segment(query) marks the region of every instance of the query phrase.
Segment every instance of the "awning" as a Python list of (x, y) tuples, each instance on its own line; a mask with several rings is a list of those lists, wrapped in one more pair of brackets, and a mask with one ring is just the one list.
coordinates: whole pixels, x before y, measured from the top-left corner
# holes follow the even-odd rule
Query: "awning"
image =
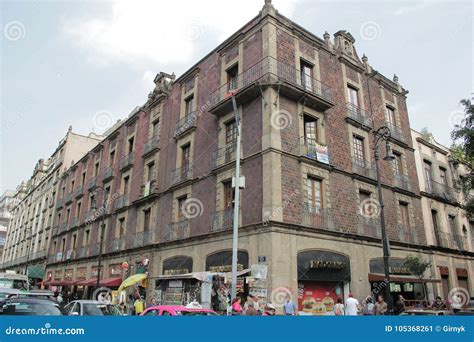
[[(232, 272), (227, 272), (225, 273), (218, 273), (217, 275), (225, 278), (231, 280), (232, 278)], [(239, 277), (245, 274), (247, 274), (251, 272), (251, 269), (245, 269), (241, 271), (238, 271), (237, 273), (237, 277)]]
[[(391, 275), (390, 278), (390, 282), (401, 282), (422, 283), (441, 283), (441, 279), (435, 279), (415, 278), (400, 276), (395, 276)], [(376, 274), (369, 273), (368, 277), (369, 281), (373, 281), (382, 282), (384, 281), (385, 277), (384, 275)]]
[(118, 287), (120, 286), (122, 282), (122, 278), (121, 277), (119, 278), (111, 278), (100, 280), (99, 286), (109, 287)]
[(95, 277), (84, 280), (79, 281), (74, 285), (81, 286), (94, 286), (96, 284), (97, 278), (98, 277)]
[(205, 282), (211, 282), (212, 280), (212, 275), (216, 273), (204, 272), (194, 272), (192, 273), (181, 274), (171, 275), (166, 275), (158, 276), (157, 279), (160, 280), (169, 280), (190, 279), (194, 279)]
[(59, 280), (49, 280), (51, 281), (46, 281), (43, 283), (44, 285), (57, 286), (70, 286), (75, 284), (76, 282), (77, 281), (69, 280), (71, 281)]

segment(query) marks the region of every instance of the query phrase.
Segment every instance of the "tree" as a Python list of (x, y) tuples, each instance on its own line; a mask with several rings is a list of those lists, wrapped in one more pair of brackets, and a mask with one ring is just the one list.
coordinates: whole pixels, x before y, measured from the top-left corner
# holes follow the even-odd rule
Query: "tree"
[(454, 162), (462, 163), (468, 166), (470, 170), (469, 174), (461, 175), (460, 180), (460, 184), (466, 199), (466, 203), (464, 203), (464, 208), (469, 219), (474, 219), (474, 198), (470, 194), (474, 181), (474, 119), (474, 106), (469, 99), (465, 99), (460, 101), (460, 102), (464, 107), (465, 116), (459, 125), (455, 125), (455, 127), (451, 134), (453, 141), (452, 151), (451, 156)]
[[(404, 267), (406, 267), (410, 272), (411, 273), (416, 276), (420, 279), (422, 279), (427, 269), (431, 267), (431, 262), (422, 260), (422, 259), (417, 256), (413, 255), (409, 255), (405, 257), (404, 262)], [(427, 294), (427, 292), (426, 283), (423, 282), (424, 297), (426, 298)]]

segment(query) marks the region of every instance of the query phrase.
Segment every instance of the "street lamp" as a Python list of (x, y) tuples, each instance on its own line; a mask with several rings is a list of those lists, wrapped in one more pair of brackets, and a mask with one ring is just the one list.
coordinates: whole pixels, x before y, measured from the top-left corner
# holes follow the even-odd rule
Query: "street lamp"
[[(94, 190), (94, 194), (98, 190), (102, 190), (103, 194), (103, 204), (101, 208), (99, 210), (100, 215), (99, 228), (100, 235), (99, 244), (99, 249), (98, 264), (96, 284), (96, 289), (99, 288), (101, 270), (102, 254), (103, 250), (104, 230), (105, 225), (104, 222), (104, 217), (108, 206), (105, 189), (101, 186), (96, 186)], [(94, 202), (92, 208), (96, 210), (97, 210), (96, 204), (96, 200), (94, 197)]]
[(26, 227), (26, 232), (29, 233), (29, 238), (27, 238), (27, 244), (26, 249), (27, 247), (27, 252), (25, 264), (25, 273), (24, 273), (28, 278), (28, 265), (30, 257), (30, 253), (32, 238), (32, 231), (31, 227), (27, 228)]
[(387, 126), (383, 126), (373, 131), (374, 137), (374, 157), (376, 169), (377, 184), (380, 208), (381, 228), (383, 248), (384, 273), (385, 279), (385, 297), (387, 301), (388, 309), (388, 314), (393, 314), (393, 301), (390, 292), (390, 273), (389, 266), (390, 248), (388, 236), (386, 230), (384, 212), (384, 206), (382, 189), (380, 176), (379, 161), (380, 157), (379, 150), (379, 142), (385, 141), (386, 154), (383, 160), (388, 161), (393, 161), (395, 158), (392, 152), (389, 144), (389, 140), (391, 136), (391, 131)]

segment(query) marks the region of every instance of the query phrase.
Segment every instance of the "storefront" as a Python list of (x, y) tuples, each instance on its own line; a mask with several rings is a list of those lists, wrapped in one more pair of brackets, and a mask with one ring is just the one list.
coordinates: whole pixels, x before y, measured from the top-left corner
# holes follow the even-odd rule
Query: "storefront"
[(340, 296), (342, 298), (347, 297), (351, 276), (350, 261), (348, 257), (339, 253), (323, 250), (306, 250), (298, 253), (297, 257), (298, 277), (298, 309), (302, 315), (332, 315), (335, 303)]

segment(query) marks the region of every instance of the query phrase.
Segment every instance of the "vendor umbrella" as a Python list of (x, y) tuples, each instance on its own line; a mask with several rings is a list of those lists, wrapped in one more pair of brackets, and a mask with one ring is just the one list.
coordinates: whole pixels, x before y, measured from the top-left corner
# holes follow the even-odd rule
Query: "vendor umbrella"
[(147, 278), (147, 274), (136, 274), (134, 275), (129, 277), (122, 282), (118, 290), (119, 292), (136, 284), (137, 284)]

